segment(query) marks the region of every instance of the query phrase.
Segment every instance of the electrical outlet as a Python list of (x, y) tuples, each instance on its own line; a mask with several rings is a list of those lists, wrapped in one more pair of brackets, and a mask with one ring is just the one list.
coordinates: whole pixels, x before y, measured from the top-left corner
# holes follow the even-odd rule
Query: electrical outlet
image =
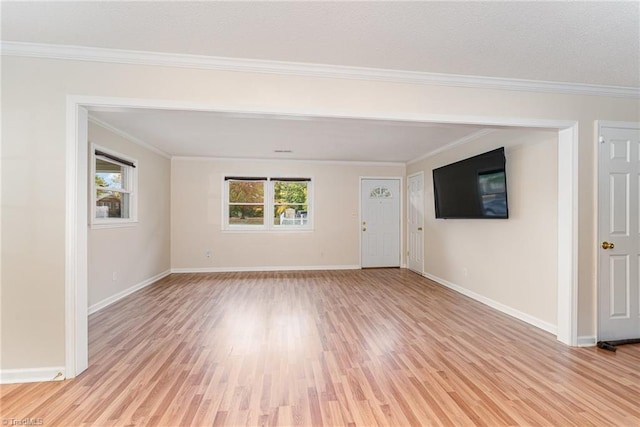
[(211, 250), (207, 250), (206, 252), (205, 250), (205, 258), (211, 258), (212, 254), (211, 255)]
[(466, 278), (468, 275), (468, 269), (469, 268), (465, 267), (463, 269), (463, 274)]
[(118, 279), (117, 274), (118, 273), (114, 271), (112, 274), (112, 281), (117, 281)]

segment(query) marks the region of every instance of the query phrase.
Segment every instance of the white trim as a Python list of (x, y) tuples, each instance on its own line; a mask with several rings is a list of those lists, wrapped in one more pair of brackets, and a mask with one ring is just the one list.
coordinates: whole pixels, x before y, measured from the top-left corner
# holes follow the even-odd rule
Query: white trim
[[(113, 150), (104, 147), (94, 143), (90, 143), (90, 155), (91, 159), (90, 170), (90, 197), (91, 209), (89, 221), (89, 225), (93, 228), (104, 226), (104, 228), (115, 228), (125, 226), (136, 226), (138, 222), (138, 160)], [(96, 174), (96, 159), (99, 157), (107, 162), (119, 164), (126, 170), (121, 189), (116, 188), (105, 190), (107, 191), (118, 192), (129, 195), (129, 210), (127, 218), (96, 218), (97, 190), (94, 178)], [(134, 164), (133, 167), (104, 157), (96, 155), (95, 151), (100, 151), (130, 162)], [(123, 205), (121, 202), (121, 210)]]
[(88, 117), (88, 121), (109, 131), (131, 142), (144, 148), (168, 159), (172, 159), (172, 156), (164, 151), (129, 134), (109, 124), (90, 115)]
[[(310, 115), (330, 117), (428, 122), (559, 129), (559, 139), (572, 146), (572, 150), (559, 150), (558, 167), (568, 161), (572, 166), (572, 172), (559, 181), (559, 204), (564, 206), (562, 216), (559, 208), (559, 224), (565, 224), (571, 232), (563, 241), (567, 254), (560, 252), (558, 256), (559, 265), (569, 259), (570, 266), (558, 284), (559, 293), (565, 293), (575, 299), (558, 299), (558, 331), (566, 330), (567, 338), (576, 333), (575, 322), (571, 323), (568, 319), (576, 319), (577, 259), (579, 249), (577, 243), (577, 171), (578, 165), (577, 150), (578, 142), (577, 125), (575, 121), (561, 120), (531, 119), (514, 117), (447, 115), (398, 112), (390, 112), (374, 114), (364, 111), (357, 112), (327, 109), (314, 110), (300, 109), (283, 110), (277, 107), (265, 107), (233, 106), (194, 102), (67, 95), (66, 169), (65, 286), (65, 360), (67, 377), (73, 377), (88, 367), (87, 304), (86, 300), (87, 284), (87, 222), (78, 222), (79, 218), (86, 219), (88, 206), (87, 197), (88, 143), (78, 143), (79, 131), (84, 116), (85, 126), (87, 120), (85, 106), (155, 108), (206, 111), (230, 111), (246, 113), (259, 111), (264, 114)], [(560, 194), (568, 196), (561, 200)]]
[(487, 135), (496, 131), (496, 129), (482, 129), (475, 132), (436, 149), (429, 152), (417, 158), (407, 162), (407, 165), (411, 165), (420, 161), (426, 159), (435, 155), (453, 148), (457, 146), (465, 144), (476, 140), (483, 136)]
[(189, 273), (207, 273), (230, 272), (262, 272), (285, 271), (307, 271), (330, 270), (358, 270), (362, 268), (358, 265), (322, 265), (320, 266), (273, 266), (251, 267), (196, 267), (174, 268), (170, 269), (172, 274)]
[(577, 339), (577, 347), (592, 347), (596, 345), (596, 337), (594, 336), (578, 336)]
[(249, 115), (276, 116), (294, 118), (352, 119), (394, 121), (417, 123), (458, 124), (494, 126), (544, 128), (561, 129), (575, 125), (575, 121), (566, 120), (533, 119), (517, 117), (437, 114), (412, 113), (387, 111), (380, 113), (362, 112), (350, 110), (341, 110), (333, 108), (313, 109), (283, 109), (279, 107), (261, 106), (245, 106), (211, 103), (157, 99), (147, 99), (78, 95), (67, 95), (69, 99), (80, 105), (86, 105), (92, 109), (99, 108), (139, 108), (169, 110), (179, 110)]
[(640, 122), (618, 121), (606, 121), (598, 120), (596, 123), (597, 130), (604, 127), (609, 128), (630, 129), (635, 130), (640, 129)]
[(557, 302), (558, 340), (573, 347), (577, 344), (578, 314), (577, 304), (578, 300), (578, 144), (578, 124), (574, 122), (573, 126), (558, 131), (558, 163), (557, 167), (558, 179), (558, 226), (557, 255), (558, 259), (557, 280)]
[(114, 303), (135, 292), (151, 285), (167, 276), (172, 273), (170, 269), (169, 269), (156, 275), (141, 282), (115, 294), (99, 302), (88, 307), (88, 313), (89, 315), (93, 314), (102, 309)]
[(557, 334), (557, 326), (520, 311), (504, 304), (474, 292), (466, 288), (426, 272), (422, 274), (429, 279), (438, 283), (459, 293), (469, 297), (501, 312), (523, 321), (531, 325), (539, 328), (545, 331), (555, 335)]
[(135, 227), (137, 226), (139, 222), (137, 221), (128, 221), (126, 222), (101, 223), (95, 223), (90, 225), (91, 230), (92, 229), (105, 229), (118, 228), (131, 227)]
[(266, 162), (270, 163), (279, 162), (294, 163), (315, 164), (356, 166), (377, 166), (384, 167), (405, 166), (405, 163), (401, 162), (387, 162), (365, 161), (324, 160), (311, 160), (299, 159), (277, 158), (242, 158), (220, 157), (188, 156), (172, 156), (171, 160), (192, 161), (200, 161), (204, 162), (208, 161), (231, 162)]
[(605, 96), (628, 98), (640, 98), (640, 88), (602, 85), (542, 81), (521, 79), (489, 77), (396, 70), (320, 64), (193, 55), (76, 46), (5, 41), (1, 43), (2, 56), (15, 56), (101, 62), (153, 66), (162, 66), (197, 69), (232, 71), (331, 78), (367, 80), (411, 84), (433, 85), (490, 89)]
[(66, 206), (65, 249), (65, 375), (71, 379), (88, 368), (88, 348), (87, 279), (88, 275), (87, 244), (88, 181), (88, 111), (71, 96), (67, 96), (66, 139), (66, 168), (65, 184)]
[(52, 381), (61, 381), (65, 379), (65, 369), (62, 365), (57, 367), (30, 368), (28, 369), (8, 369), (0, 370), (0, 384), (28, 383)]
[[(593, 167), (594, 166), (593, 184), (595, 191), (595, 204), (594, 208), (595, 218), (595, 224), (596, 242), (599, 242), (600, 236), (600, 199), (601, 195), (599, 186), (600, 168), (600, 160), (601, 152), (600, 145), (601, 134), (600, 130), (604, 123), (613, 123), (596, 120), (594, 123), (594, 147), (595, 151)], [(594, 272), (596, 281), (595, 298), (595, 331), (594, 342), (597, 342), (600, 328), (600, 318), (599, 314), (600, 308), (600, 270), (601, 254), (599, 249), (596, 254), (596, 260), (594, 264)]]

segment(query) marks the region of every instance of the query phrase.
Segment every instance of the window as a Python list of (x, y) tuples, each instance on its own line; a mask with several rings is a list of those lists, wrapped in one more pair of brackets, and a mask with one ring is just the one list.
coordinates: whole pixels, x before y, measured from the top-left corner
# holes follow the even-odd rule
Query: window
[(227, 179), (228, 207), (228, 224), (232, 226), (264, 226), (265, 203), (265, 186), (266, 178), (232, 178)]
[(232, 177), (228, 175), (225, 179), (225, 218), (224, 229), (229, 230), (307, 230), (311, 229), (311, 178)]
[(271, 180), (273, 191), (273, 213), (274, 211), (273, 224), (276, 227), (284, 227), (307, 226), (309, 222), (309, 198), (308, 198), (310, 179), (293, 178), (289, 179), (280, 178)]
[(91, 193), (92, 201), (91, 226), (114, 226), (131, 224), (137, 222), (137, 205), (136, 201), (137, 179), (136, 161), (114, 152), (93, 145), (92, 150)]

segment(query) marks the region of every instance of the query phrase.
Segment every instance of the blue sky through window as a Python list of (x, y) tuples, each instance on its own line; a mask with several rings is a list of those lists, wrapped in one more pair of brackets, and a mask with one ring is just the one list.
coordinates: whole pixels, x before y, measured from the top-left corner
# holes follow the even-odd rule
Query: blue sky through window
[(122, 188), (122, 181), (121, 177), (122, 177), (121, 173), (96, 173), (96, 176), (104, 180), (105, 183), (107, 184), (106, 187), (113, 188)]

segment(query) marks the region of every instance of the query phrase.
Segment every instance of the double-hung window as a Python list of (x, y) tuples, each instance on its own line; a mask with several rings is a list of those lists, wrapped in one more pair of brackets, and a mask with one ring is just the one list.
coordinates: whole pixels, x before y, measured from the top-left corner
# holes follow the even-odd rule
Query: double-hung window
[(264, 227), (265, 223), (265, 198), (267, 178), (253, 177), (255, 178), (241, 177), (226, 177), (227, 209), (228, 213), (227, 218), (227, 225), (231, 227)]
[(310, 230), (312, 217), (311, 208), (312, 190), (310, 178), (290, 177), (244, 177), (226, 176), (225, 181), (225, 200), (224, 213), (225, 217), (224, 226), (225, 230)]
[(272, 223), (274, 228), (309, 228), (309, 193), (311, 180), (307, 178), (274, 178), (270, 180), (272, 192), (273, 210), (273, 221)]
[(137, 222), (137, 161), (124, 156), (118, 153), (92, 145), (91, 191), (92, 202), (91, 221), (91, 226), (111, 226), (130, 225)]

